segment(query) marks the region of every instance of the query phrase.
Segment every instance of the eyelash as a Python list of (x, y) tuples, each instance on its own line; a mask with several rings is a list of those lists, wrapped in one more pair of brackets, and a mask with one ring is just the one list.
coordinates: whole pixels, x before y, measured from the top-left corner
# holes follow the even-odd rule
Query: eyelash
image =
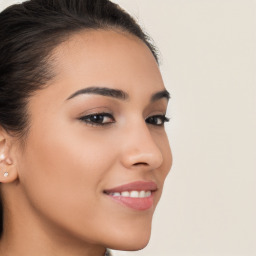
[[(111, 113), (107, 113), (101, 112), (103, 113), (94, 113), (89, 115), (83, 116), (80, 118), (78, 119), (84, 122), (89, 125), (94, 126), (104, 126), (109, 125), (115, 122), (115, 120)], [(106, 123), (102, 123), (97, 121), (97, 120), (99, 117), (101, 121), (103, 120), (104, 122), (104, 118), (109, 118), (113, 120), (111, 121)], [(93, 120), (91, 119), (96, 118)]]
[[(79, 120), (86, 123), (87, 124), (93, 126), (105, 126), (110, 125), (113, 123), (115, 123), (115, 120), (112, 114), (103, 112), (101, 113), (96, 113), (80, 117)], [(164, 115), (154, 115), (149, 117), (145, 120), (148, 124), (160, 127), (165, 125), (163, 124), (170, 121), (171, 120)], [(105, 118), (113, 119), (111, 120), (113, 121), (107, 121), (109, 122), (103, 123), (103, 122)], [(160, 124), (159, 122), (160, 120)]]

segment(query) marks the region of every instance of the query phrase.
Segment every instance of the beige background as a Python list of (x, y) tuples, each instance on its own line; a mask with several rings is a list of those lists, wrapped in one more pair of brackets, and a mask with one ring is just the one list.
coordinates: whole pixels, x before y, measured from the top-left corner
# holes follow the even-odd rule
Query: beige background
[[(256, 0), (118, 0), (114, 0), (136, 17), (154, 39), (161, 52), (162, 58), (161, 68), (166, 85), (172, 96), (169, 108), (171, 123), (167, 125), (167, 129), (174, 156), (174, 163), (172, 171), (167, 179), (164, 193), (154, 219), (152, 238), (147, 248), (139, 252), (114, 252), (115, 256), (131, 255), (140, 256), (256, 256), (256, 87)], [(17, 1), (1, 0), (0, 8)]]

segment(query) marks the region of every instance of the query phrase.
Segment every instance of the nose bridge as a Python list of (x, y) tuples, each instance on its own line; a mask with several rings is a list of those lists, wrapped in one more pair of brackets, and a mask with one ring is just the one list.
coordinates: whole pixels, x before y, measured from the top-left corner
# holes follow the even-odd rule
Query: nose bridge
[(162, 153), (160, 149), (154, 140), (150, 131), (146, 123), (144, 122), (138, 123), (138, 122), (127, 130), (125, 138), (125, 141), (123, 145), (123, 153), (122, 160), (124, 165), (129, 168), (133, 166), (144, 165), (151, 169), (156, 169), (161, 165), (163, 161), (163, 157)]

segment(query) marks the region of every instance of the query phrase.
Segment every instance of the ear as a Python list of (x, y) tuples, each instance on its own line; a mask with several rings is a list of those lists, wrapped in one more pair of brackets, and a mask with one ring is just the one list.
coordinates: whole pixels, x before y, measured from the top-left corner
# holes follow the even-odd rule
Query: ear
[(13, 182), (18, 179), (18, 172), (13, 160), (13, 156), (11, 154), (12, 145), (14, 140), (13, 137), (8, 134), (5, 130), (0, 127), (0, 182), (3, 183), (9, 183)]

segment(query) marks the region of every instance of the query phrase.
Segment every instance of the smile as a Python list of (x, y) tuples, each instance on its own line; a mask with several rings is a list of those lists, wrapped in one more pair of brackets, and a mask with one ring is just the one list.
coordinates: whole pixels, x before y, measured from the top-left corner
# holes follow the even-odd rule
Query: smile
[(113, 199), (113, 201), (130, 208), (134, 210), (144, 211), (145, 210), (152, 208), (154, 200), (154, 194), (157, 190), (157, 186), (154, 182), (149, 182), (139, 181), (135, 182), (124, 185), (103, 191), (110, 199)]
[(120, 197), (120, 196), (124, 197), (139, 198), (143, 198), (150, 197), (152, 193), (150, 192), (152, 191), (146, 191), (142, 190), (144, 191), (131, 191), (117, 192), (109, 193), (110, 196), (116, 197)]

